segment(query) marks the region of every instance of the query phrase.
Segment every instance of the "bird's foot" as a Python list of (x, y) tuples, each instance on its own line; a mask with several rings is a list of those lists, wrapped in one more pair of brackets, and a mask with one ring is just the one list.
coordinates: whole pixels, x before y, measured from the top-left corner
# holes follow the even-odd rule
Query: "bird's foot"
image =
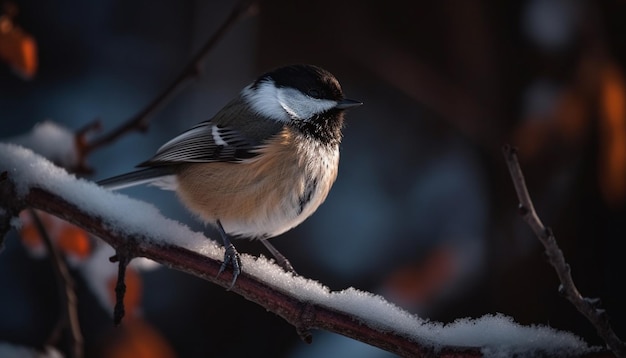
[(225, 270), (227, 266), (232, 266), (232, 273), (233, 277), (230, 286), (226, 289), (228, 290), (232, 289), (241, 271), (242, 266), (239, 254), (233, 245), (229, 244), (225, 249), (224, 258), (223, 262), (220, 268), (216, 277), (219, 277), (221, 273)]

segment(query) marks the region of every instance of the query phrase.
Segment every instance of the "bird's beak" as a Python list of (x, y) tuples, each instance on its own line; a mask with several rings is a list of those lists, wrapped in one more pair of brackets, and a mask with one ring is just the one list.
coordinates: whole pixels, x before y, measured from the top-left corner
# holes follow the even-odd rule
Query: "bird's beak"
[(350, 99), (344, 99), (342, 100), (337, 102), (337, 105), (333, 108), (340, 109), (346, 109), (359, 106), (363, 104), (362, 102)]

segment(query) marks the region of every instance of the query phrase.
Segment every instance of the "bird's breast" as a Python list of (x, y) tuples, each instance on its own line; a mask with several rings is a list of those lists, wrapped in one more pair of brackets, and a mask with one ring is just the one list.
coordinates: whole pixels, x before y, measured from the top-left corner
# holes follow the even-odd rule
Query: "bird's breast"
[(183, 203), (193, 212), (209, 223), (214, 223), (219, 219), (227, 233), (254, 238), (276, 236), (298, 225), (313, 213), (325, 199), (336, 177), (339, 158), (338, 146), (323, 145), (286, 128), (272, 139), (261, 149), (256, 157), (240, 163), (215, 163), (195, 164), (184, 167), (177, 177), (177, 192)]

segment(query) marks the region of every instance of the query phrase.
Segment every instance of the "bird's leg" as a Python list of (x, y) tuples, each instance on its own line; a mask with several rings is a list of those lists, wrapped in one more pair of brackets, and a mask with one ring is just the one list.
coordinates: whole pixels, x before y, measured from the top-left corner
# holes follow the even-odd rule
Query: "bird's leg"
[(261, 241), (268, 250), (274, 257), (278, 265), (280, 266), (288, 272), (290, 272), (294, 274), (297, 274), (293, 267), (290, 263), (288, 259), (283, 255), (270, 243), (269, 243), (267, 239), (261, 239)]
[(229, 264), (232, 266), (233, 274), (232, 282), (231, 283), (227, 290), (231, 290), (236, 281), (238, 276), (241, 272), (241, 268), (242, 266), (239, 254), (232, 243), (230, 242), (229, 238), (224, 229), (220, 221), (217, 219), (217, 228), (222, 238), (223, 244), (225, 250), (223, 262), (218, 272), (217, 277), (221, 274)]

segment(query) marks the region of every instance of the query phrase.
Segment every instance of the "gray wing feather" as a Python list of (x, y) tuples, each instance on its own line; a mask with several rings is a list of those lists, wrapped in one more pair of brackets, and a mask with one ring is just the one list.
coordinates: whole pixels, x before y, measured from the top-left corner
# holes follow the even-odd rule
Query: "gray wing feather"
[(248, 107), (242, 104), (242, 98), (230, 102), (209, 121), (201, 122), (163, 145), (151, 159), (139, 165), (139, 167), (147, 167), (191, 163), (214, 162), (231, 162), (236, 163), (258, 155), (258, 151), (267, 140), (282, 130), (283, 124), (263, 118), (250, 111)]
[(162, 166), (158, 167), (155, 167), (143, 169), (120, 175), (99, 181), (97, 184), (111, 190), (116, 190), (138, 185), (154, 182), (164, 177), (174, 174), (174, 167), (168, 166)]
[(227, 128), (222, 128), (210, 121), (206, 121), (195, 126), (163, 145), (157, 152), (154, 157), (139, 166), (150, 166), (183, 163), (214, 162), (218, 161), (225, 162), (237, 162), (256, 155), (255, 150), (259, 148), (260, 143), (256, 143), (246, 138), (235, 130)]

